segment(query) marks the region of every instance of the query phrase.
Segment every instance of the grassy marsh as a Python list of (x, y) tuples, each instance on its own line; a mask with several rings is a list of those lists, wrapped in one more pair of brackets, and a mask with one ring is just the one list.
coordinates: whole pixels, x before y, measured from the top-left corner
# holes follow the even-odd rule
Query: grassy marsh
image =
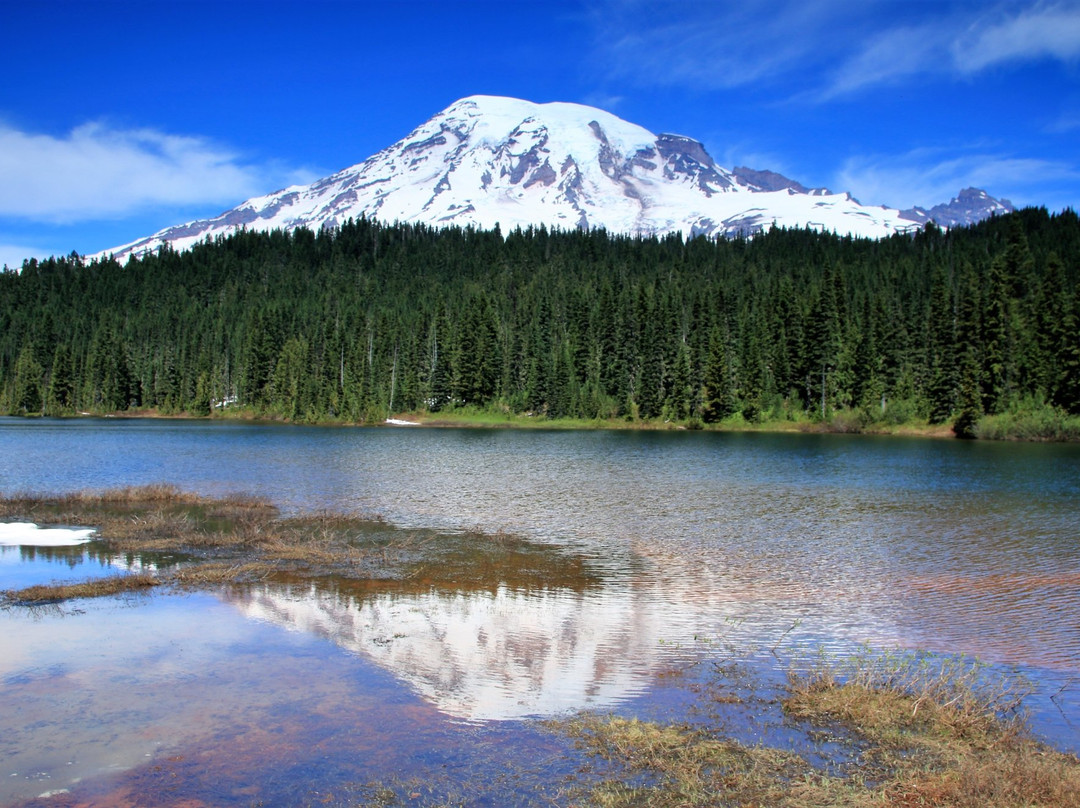
[(97, 579), (78, 584), (50, 584), (1, 593), (4, 603), (14, 605), (109, 595), (163, 584), (186, 589), (268, 581), (293, 582), (299, 579), (333, 579), (335, 585), (356, 590), (427, 588), (493, 590), (505, 582), (520, 588), (563, 586), (580, 591), (594, 580), (581, 558), (507, 534), (471, 532), (452, 534), (395, 528), (373, 515), (324, 512), (285, 517), (268, 501), (245, 495), (208, 498), (162, 485), (63, 495), (19, 495), (0, 498), (0, 520), (27, 521), (50, 525), (86, 525), (98, 529), (89, 551), (103, 555), (169, 554), (173, 561), (151, 573)]
[[(823, 662), (808, 673), (793, 674), (777, 699), (788, 728), (810, 736), (823, 735), (844, 748), (823, 765), (780, 746), (735, 742), (710, 723), (662, 723), (588, 715), (552, 724), (554, 729), (575, 738), (581, 751), (604, 766), (597, 783), (575, 789), (567, 804), (598, 806), (777, 806), (781, 808), (874, 808), (918, 806), (949, 808), (1077, 808), (1080, 804), (1080, 759), (1037, 742), (1029, 733), (1021, 707), (1026, 691), (1023, 681), (993, 675), (977, 663), (917, 655), (864, 655), (845, 660)], [(707, 688), (700, 698), (711, 698)]]

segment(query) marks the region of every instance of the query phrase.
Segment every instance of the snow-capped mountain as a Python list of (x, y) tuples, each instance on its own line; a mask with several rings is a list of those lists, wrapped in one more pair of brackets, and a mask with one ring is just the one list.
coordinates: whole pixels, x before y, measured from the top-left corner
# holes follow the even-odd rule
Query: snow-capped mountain
[(926, 210), (918, 207), (902, 211), (902, 215), (921, 224), (931, 220), (944, 227), (964, 226), (976, 223), (993, 215), (1011, 212), (1015, 209), (1008, 199), (995, 199), (980, 189), (968, 188), (960, 191), (959, 195), (948, 203), (943, 203)]
[[(512, 98), (473, 96), (458, 101), (391, 146), (360, 163), (306, 186), (295, 186), (250, 200), (214, 218), (179, 225), (107, 252), (119, 258), (152, 250), (168, 241), (177, 250), (242, 227), (255, 230), (334, 227), (351, 218), (491, 228), (498, 224), (505, 233), (517, 227), (602, 228), (615, 233), (662, 235), (678, 231), (685, 235), (750, 233), (773, 226), (806, 227), (876, 238), (916, 228), (934, 217), (944, 226), (1012, 207), (969, 188), (948, 206), (906, 211), (862, 205), (848, 194), (808, 188), (776, 173), (740, 167), (730, 171), (717, 165), (700, 142), (686, 136), (652, 133), (602, 110), (572, 103), (538, 104)], [(952, 215), (953, 207), (963, 207), (969, 193), (981, 194), (978, 213)]]

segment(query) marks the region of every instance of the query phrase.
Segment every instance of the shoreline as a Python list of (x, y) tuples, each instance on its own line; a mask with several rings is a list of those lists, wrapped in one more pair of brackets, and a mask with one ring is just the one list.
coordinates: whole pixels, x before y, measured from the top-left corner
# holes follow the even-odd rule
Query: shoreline
[[(355, 421), (332, 419), (305, 421), (247, 411), (213, 412), (209, 415), (195, 415), (187, 412), (163, 413), (153, 408), (129, 411), (89, 412), (55, 415), (7, 415), (11, 418), (76, 420), (90, 418), (124, 420), (174, 420), (302, 426), (407, 428), (416, 426), (434, 428), (548, 430), (569, 431), (636, 431), (647, 432), (670, 431), (676, 432), (693, 431), (737, 434), (744, 433), (781, 433), (859, 435), (877, 437), (903, 437), (958, 440), (950, 424), (930, 424), (906, 423), (893, 426), (876, 424), (860, 427), (844, 422), (778, 420), (755, 424), (737, 420), (715, 423), (630, 420), (623, 418), (601, 419), (548, 419), (542, 416), (483, 412), (457, 412), (445, 413), (413, 412), (393, 413), (380, 421)], [(981, 440), (1029, 442), (1080, 442), (1076, 440), (1014, 437), (1010, 438), (975, 438)]]

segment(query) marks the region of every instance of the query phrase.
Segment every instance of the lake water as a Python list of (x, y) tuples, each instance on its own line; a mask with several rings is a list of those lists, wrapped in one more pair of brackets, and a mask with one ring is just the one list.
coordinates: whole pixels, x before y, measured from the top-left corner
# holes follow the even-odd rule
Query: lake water
[[(588, 576), (523, 587), (509, 571), (479, 587), (430, 586), (360, 596), (329, 586), (262, 587), (196, 596), (158, 595), (79, 604), (62, 612), (0, 614), (0, 673), (5, 707), (0, 720), (0, 804), (79, 784), (80, 794), (184, 782), (181, 797), (219, 804), (290, 803), (316, 780), (339, 791), (390, 774), (440, 783), (445, 798), (460, 773), (504, 767), (525, 748), (547, 777), (559, 775), (561, 741), (520, 719), (590, 709), (638, 712), (680, 700), (662, 674), (716, 648), (781, 648), (786, 656), (853, 649), (861, 644), (967, 654), (1031, 677), (1038, 688), (1031, 701), (1036, 730), (1061, 747), (1080, 748), (1080, 446), (1000, 444), (859, 436), (314, 427), (118, 419), (65, 421), (0, 419), (0, 492), (56, 492), (166, 482), (208, 495), (247, 491), (265, 496), (290, 514), (326, 508), (379, 514), (403, 529), (510, 531), (581, 559)], [(85, 577), (137, 562), (99, 557), (78, 547), (66, 552), (0, 548), (0, 590), (60, 577)], [(232, 762), (227, 794), (217, 784), (211, 756)], [(492, 785), (491, 804), (505, 803), (506, 793)]]

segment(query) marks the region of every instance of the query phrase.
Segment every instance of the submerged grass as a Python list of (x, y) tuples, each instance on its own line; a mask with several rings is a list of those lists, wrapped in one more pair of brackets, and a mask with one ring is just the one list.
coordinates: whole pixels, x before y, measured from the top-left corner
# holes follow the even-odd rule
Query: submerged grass
[(1027, 689), (1022, 681), (994, 676), (977, 663), (922, 655), (863, 655), (844, 662), (823, 662), (808, 673), (792, 674), (779, 700), (789, 727), (811, 735), (823, 732), (846, 743), (850, 752), (839, 767), (833, 759), (827, 769), (785, 749), (728, 740), (717, 727), (655, 723), (617, 717), (584, 716), (552, 725), (575, 739), (585, 752), (608, 767), (598, 782), (567, 795), (567, 804), (602, 806), (744, 806), (882, 808), (888, 806), (942, 808), (1078, 808), (1080, 804), (1080, 759), (1057, 751), (1031, 738), (1020, 706)]

